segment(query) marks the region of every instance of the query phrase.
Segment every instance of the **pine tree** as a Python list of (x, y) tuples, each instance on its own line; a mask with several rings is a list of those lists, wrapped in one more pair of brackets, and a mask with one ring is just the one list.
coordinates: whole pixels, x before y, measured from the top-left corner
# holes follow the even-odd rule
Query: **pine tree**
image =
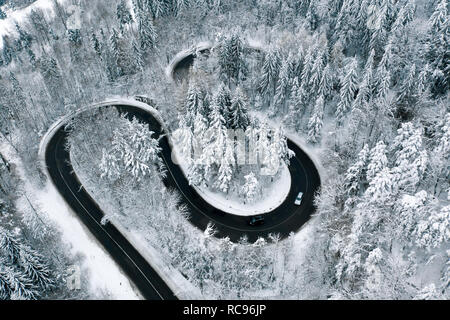
[(308, 142), (313, 143), (318, 143), (320, 140), (321, 136), (321, 132), (323, 124), (323, 116), (324, 104), (324, 100), (323, 96), (319, 96), (319, 97), (316, 102), (313, 113), (308, 123)]
[(124, 0), (121, 0), (117, 6), (116, 13), (117, 17), (119, 21), (119, 27), (122, 34), (124, 31), (124, 27), (132, 23), (133, 19), (131, 14), (127, 7), (127, 5)]
[(311, 87), (311, 91), (316, 93), (319, 88), (320, 82), (322, 78), (322, 74), (325, 67), (324, 58), (324, 52), (320, 51), (319, 51), (311, 69), (311, 76), (309, 80), (309, 84)]
[(113, 28), (112, 33), (109, 39), (109, 50), (111, 54), (112, 61), (111, 62), (110, 69), (111, 67), (113, 79), (115, 79), (124, 75), (125, 75), (125, 71), (123, 66), (124, 60), (124, 56), (123, 51), (121, 47), (119, 36), (116, 30), (116, 29)]
[(198, 85), (195, 81), (190, 81), (189, 88), (187, 93), (187, 97), (185, 103), (185, 118), (187, 126), (192, 128), (194, 124), (194, 118), (196, 117), (197, 113), (202, 111), (201, 109), (201, 105), (203, 102), (203, 97)]
[(286, 102), (288, 99), (290, 94), (291, 82), (289, 68), (289, 64), (287, 60), (284, 60), (282, 64), (278, 80), (277, 85), (274, 102), (271, 107), (271, 114), (274, 115), (279, 111), (284, 111)]
[(9, 300), (12, 294), (13, 294), (13, 290), (10, 285), (8, 280), (9, 278), (8, 271), (10, 270), (4, 266), (4, 262), (0, 260), (0, 300)]
[[(395, 192), (394, 179), (390, 169), (388, 167), (384, 167), (377, 171), (374, 177), (369, 180), (369, 186), (364, 195), (368, 202), (373, 202), (382, 205), (392, 201), (393, 199), (393, 193)], [(369, 170), (371, 169), (370, 165), (373, 164), (372, 160), (369, 164)]]
[(398, 134), (394, 140), (393, 145), (393, 150), (395, 150), (394, 159), (395, 157), (393, 172), (397, 188), (415, 191), (417, 185), (421, 179), (427, 167), (428, 157), (427, 153), (422, 144), (422, 130), (419, 128), (415, 129), (411, 123), (405, 123), (397, 130)]
[(62, 77), (59, 68), (55, 59), (50, 56), (41, 58), (41, 64), (40, 71), (43, 77), (49, 92), (53, 97), (59, 97), (59, 92), (61, 88), (62, 82)]
[(242, 187), (242, 193), (244, 196), (245, 201), (252, 203), (255, 199), (257, 195), (258, 191), (258, 181), (254, 173), (250, 172), (249, 174), (244, 176), (245, 180), (245, 184)]
[(223, 117), (225, 121), (224, 125), (225, 123), (226, 128), (231, 128), (232, 123), (233, 119), (231, 107), (231, 99), (232, 101), (231, 93), (227, 86), (224, 84), (222, 82), (213, 98), (213, 103), (214, 103), (217, 110)]
[(157, 36), (153, 22), (146, 14), (147, 12), (143, 10), (137, 11), (138, 23), (138, 28), (140, 44), (141, 49), (145, 52), (150, 49), (155, 47), (157, 40)]
[(228, 81), (229, 84), (232, 79), (236, 83), (238, 83), (241, 76), (245, 74), (245, 62), (243, 58), (243, 43), (239, 35), (235, 34), (222, 40), (221, 44), (219, 48), (219, 65), (221, 74), (225, 75), (225, 77)]
[(14, 50), (7, 36), (3, 35), (2, 38), (3, 47), (2, 52), (2, 57), (3, 65), (9, 65), (12, 61), (14, 54)]
[(216, 183), (216, 188), (225, 193), (228, 193), (230, 184), (232, 179), (233, 172), (233, 168), (235, 164), (234, 153), (233, 143), (230, 139), (226, 138), (224, 148), (223, 155), (220, 160), (220, 166), (218, 171), (218, 175)]
[(427, 217), (426, 217), (418, 223), (417, 227), (414, 231), (416, 238), (416, 244), (420, 247), (425, 248), (429, 250), (436, 248), (446, 243), (450, 240), (450, 206), (443, 206), (440, 210), (436, 209), (430, 211)]
[(16, 23), (15, 22), (15, 26), (18, 36), (18, 40), (17, 40), (20, 45), (20, 49), (21, 48), (19, 51), (23, 49), (30, 49), (32, 42), (32, 37), (29, 33), (25, 31)]
[(317, 92), (319, 96), (321, 95), (323, 96), (325, 100), (329, 97), (330, 97), (332, 93), (333, 83), (332, 73), (331, 68), (329, 64), (327, 64), (324, 69), (321, 77)]
[(358, 67), (356, 58), (352, 58), (347, 67), (348, 70), (344, 78), (341, 90), (340, 91), (340, 100), (337, 105), (336, 114), (338, 124), (342, 124), (344, 118), (346, 114), (351, 108), (354, 100), (357, 87), (358, 76), (357, 75), (357, 69)]
[(364, 171), (366, 167), (369, 156), (369, 148), (366, 143), (359, 153), (357, 161), (348, 169), (345, 176), (345, 180), (344, 185), (346, 189), (347, 195), (352, 196), (357, 195), (360, 188), (361, 183), (363, 180), (364, 175)]
[(233, 98), (231, 102), (231, 110), (233, 111), (231, 115), (231, 129), (241, 129), (245, 131), (249, 125), (250, 122), (248, 113), (247, 98), (244, 93), (240, 87), (238, 87), (235, 92)]
[(114, 180), (118, 178), (125, 173), (129, 173), (134, 180), (138, 182), (141, 181), (142, 177), (164, 175), (164, 170), (162, 161), (159, 155), (161, 149), (157, 140), (153, 137), (154, 132), (150, 130), (148, 126), (135, 118), (129, 121), (124, 120), (123, 126), (114, 130), (111, 149), (107, 151), (105, 150), (102, 158), (101, 173), (102, 177), (107, 177)]
[(101, 58), (102, 56), (102, 48), (100, 43), (95, 33), (93, 32), (92, 31), (91, 37), (91, 41), (92, 47), (95, 53)]
[(262, 94), (266, 95), (270, 95), (274, 96), (276, 91), (276, 84), (277, 84), (281, 61), (278, 51), (275, 49), (270, 49), (265, 56), (264, 61), (262, 67), (262, 73), (260, 83), (260, 89)]
[(388, 161), (386, 155), (386, 146), (383, 141), (378, 141), (378, 142), (374, 148), (370, 151), (369, 162), (367, 170), (367, 178), (369, 182), (374, 179), (377, 174), (382, 170), (387, 167)]
[(47, 42), (49, 42), (49, 38), (48, 36), (50, 28), (46, 20), (45, 19), (43, 12), (39, 10), (32, 9), (30, 13), (29, 18), (34, 30), (41, 35), (41, 37), (45, 38)]
[(7, 280), (9, 285), (12, 289), (12, 293), (10, 297), (11, 300), (32, 300), (37, 299), (39, 295), (36, 289), (33, 285), (31, 280), (26, 277), (23, 273), (16, 269), (11, 267), (7, 273)]
[(360, 82), (358, 93), (353, 104), (353, 108), (358, 108), (365, 111), (365, 107), (372, 97), (373, 91), (373, 61), (375, 52), (372, 50), (366, 62), (362, 81)]
[(11, 234), (6, 230), (2, 228), (0, 228), (0, 250), (1, 256), (5, 257), (7, 263), (12, 264), (16, 264), (19, 258), (20, 252), (20, 243), (18, 239)]
[(318, 17), (317, 13), (316, 2), (312, 1), (311, 1), (305, 18), (309, 25), (310, 30), (315, 31), (318, 25)]
[(56, 284), (51, 273), (50, 268), (45, 261), (44, 257), (34, 250), (26, 246), (22, 246), (20, 253), (20, 260), (19, 262), (24, 275), (28, 279), (30, 279), (33, 284), (33, 286), (38, 287), (39, 291), (43, 291), (51, 289)]
[(145, 66), (144, 68), (145, 63), (144, 61), (142, 52), (139, 46), (135, 40), (133, 40), (132, 43), (133, 56), (136, 68), (138, 72), (140, 72), (144, 71)]
[(448, 66), (448, 62), (450, 59), (450, 53), (449, 44), (450, 40), (449, 25), (448, 4), (447, 0), (440, 0), (429, 20), (429, 38), (427, 44), (426, 55), (432, 70), (432, 90), (434, 94), (442, 94), (447, 91), (450, 86), (450, 78)]
[(290, 159), (296, 154), (288, 148), (287, 144), (287, 140), (282, 127), (277, 127), (274, 131), (270, 133), (271, 137), (271, 154), (274, 158), (276, 163), (278, 164), (282, 162), (289, 166)]
[(303, 66), (301, 74), (301, 85), (306, 85), (310, 83), (310, 81), (312, 70), (314, 64), (314, 60), (313, 55), (315, 51), (315, 49), (314, 48), (310, 48), (307, 53), (305, 57), (303, 62)]

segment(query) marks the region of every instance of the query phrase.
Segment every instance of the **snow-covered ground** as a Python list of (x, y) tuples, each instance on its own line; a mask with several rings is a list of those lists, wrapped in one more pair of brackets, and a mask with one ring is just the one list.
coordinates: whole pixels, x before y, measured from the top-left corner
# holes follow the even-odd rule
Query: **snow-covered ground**
[(85, 226), (79, 220), (76, 215), (66, 203), (52, 184), (48, 181), (43, 189), (39, 189), (27, 179), (21, 160), (12, 149), (6, 144), (1, 144), (0, 149), (9, 162), (16, 166), (17, 171), (24, 183), (24, 191), (29, 197), (34, 206), (38, 207), (42, 210), (61, 232), (62, 239), (70, 248), (70, 256), (81, 255), (79, 270), (83, 273), (88, 273), (90, 288), (89, 297), (93, 297), (105, 299), (121, 299), (134, 300), (142, 298), (138, 292), (116, 264)]
[[(48, 17), (52, 17), (54, 13), (53, 10), (53, 3), (49, 0), (38, 0), (26, 7), (21, 9), (12, 11), (13, 10), (6, 10), (7, 18), (0, 21), (0, 49), (2, 46), (2, 36), (10, 33), (15, 31), (15, 22), (21, 22), (30, 14), (31, 10), (42, 9), (44, 13), (48, 15)], [(67, 0), (58, 0), (58, 2), (62, 4)]]
[[(251, 203), (246, 203), (241, 199), (234, 195), (214, 191), (202, 186), (192, 186), (204, 200), (218, 209), (231, 214), (243, 216), (249, 216), (259, 214), (263, 214), (271, 211), (281, 205), (286, 198), (290, 190), (291, 184), (291, 176), (287, 166), (284, 163), (281, 168), (280, 176), (273, 182), (267, 190), (264, 190), (264, 194), (261, 198)], [(179, 147), (174, 143), (172, 147), (173, 156), (187, 177), (188, 165), (184, 160), (184, 156), (180, 155)]]

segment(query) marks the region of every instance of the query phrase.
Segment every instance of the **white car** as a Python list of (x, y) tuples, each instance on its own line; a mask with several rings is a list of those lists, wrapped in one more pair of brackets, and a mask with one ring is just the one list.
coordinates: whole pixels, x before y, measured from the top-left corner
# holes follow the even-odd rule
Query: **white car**
[(299, 192), (299, 193), (294, 203), (296, 204), (294, 205), (300, 205), (302, 201), (303, 196), (303, 192)]

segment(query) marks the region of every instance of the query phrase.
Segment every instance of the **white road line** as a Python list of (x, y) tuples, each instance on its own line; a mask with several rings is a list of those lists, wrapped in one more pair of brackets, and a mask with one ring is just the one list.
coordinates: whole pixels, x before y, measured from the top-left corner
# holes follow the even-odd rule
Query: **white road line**
[[(54, 155), (55, 157), (55, 162), (59, 173), (63, 181), (69, 190), (77, 201), (91, 218), (108, 236), (120, 249), (136, 267), (139, 271), (160, 297), (162, 300), (166, 300), (164, 298), (155, 287), (151, 281), (147, 277), (145, 274), (134, 261), (127, 253), (114, 239), (103, 227), (90, 213), (79, 200), (73, 192), (67, 182), (64, 178), (61, 172), (60, 167), (58, 164), (57, 158), (56, 147)], [(58, 140), (57, 146), (59, 143), (63, 136), (61, 136)]]

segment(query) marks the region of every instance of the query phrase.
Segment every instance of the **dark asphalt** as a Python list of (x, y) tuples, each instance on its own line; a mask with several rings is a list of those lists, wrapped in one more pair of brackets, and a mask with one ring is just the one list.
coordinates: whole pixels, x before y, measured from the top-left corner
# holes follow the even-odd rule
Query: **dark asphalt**
[[(126, 112), (129, 117), (135, 117), (148, 124), (157, 137), (163, 135), (160, 140), (160, 145), (162, 149), (161, 155), (168, 170), (167, 177), (163, 180), (166, 187), (177, 190), (181, 193), (183, 202), (188, 206), (190, 213), (190, 222), (203, 231), (211, 221), (217, 229), (217, 237), (227, 237), (236, 242), (245, 234), (252, 243), (259, 237), (265, 237), (272, 233), (278, 234), (283, 238), (296, 231), (306, 222), (314, 212), (313, 198), (320, 185), (320, 178), (317, 170), (312, 161), (296, 144), (288, 139), (288, 147), (295, 152), (295, 156), (291, 160), (289, 168), (292, 184), (286, 200), (278, 207), (265, 215), (265, 225), (253, 227), (248, 225), (249, 218), (228, 214), (217, 209), (202, 199), (189, 184), (179, 166), (173, 163), (171, 156), (171, 149), (168, 139), (164, 134), (161, 124), (148, 112), (130, 105), (115, 106), (120, 112)], [(176, 299), (173, 293), (155, 271), (117, 229), (109, 223), (105, 225), (100, 224), (103, 213), (96, 203), (82, 187), (70, 163), (70, 152), (64, 149), (67, 139), (67, 133), (62, 126), (52, 138), (48, 145), (46, 152), (46, 163), (52, 179), (61, 194), (84, 223), (135, 284), (146, 299)], [(295, 199), (300, 190), (304, 193), (302, 204), (298, 207), (294, 203)]]
[(104, 225), (100, 223), (103, 213), (96, 203), (82, 187), (77, 177), (73, 172), (73, 168), (70, 162), (70, 153), (64, 147), (67, 140), (67, 133), (63, 126), (57, 131), (48, 144), (46, 151), (45, 160), (51, 177), (59, 192), (84, 224), (104, 247), (115, 261), (139, 290), (145, 299), (152, 300), (173, 300), (177, 299), (172, 291), (142, 256), (112, 224), (108, 223)]

